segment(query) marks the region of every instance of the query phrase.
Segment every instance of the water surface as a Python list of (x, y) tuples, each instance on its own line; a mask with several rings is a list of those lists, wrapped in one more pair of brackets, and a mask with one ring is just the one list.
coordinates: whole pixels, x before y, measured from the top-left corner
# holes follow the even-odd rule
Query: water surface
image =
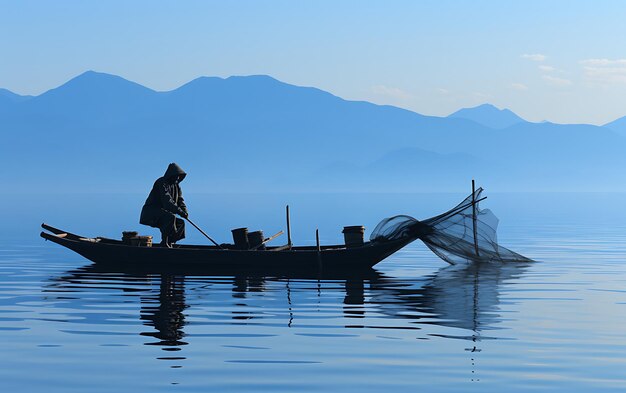
[[(130, 218), (120, 226), (118, 217), (133, 207), (119, 202), (128, 199), (63, 197), (58, 203), (73, 205), (75, 214), (66, 215), (50, 201), (34, 211), (0, 243), (0, 337), (3, 345), (0, 361), (0, 385), (3, 391), (54, 392), (81, 391), (320, 391), (375, 392), (390, 388), (400, 392), (429, 391), (591, 391), (623, 391), (626, 387), (626, 227), (620, 210), (624, 195), (615, 194), (513, 195), (494, 195), (490, 205), (502, 220), (500, 238), (504, 245), (540, 261), (532, 264), (448, 266), (417, 241), (380, 264), (372, 271), (330, 276), (188, 275), (106, 270), (37, 237), (36, 219), (49, 214), (68, 229), (109, 236), (133, 224)], [(370, 231), (387, 210), (421, 217), (451, 208), (458, 196), (325, 195), (288, 197), (298, 208), (294, 240), (311, 245), (313, 228), (320, 227), (324, 242), (341, 241), (340, 226), (364, 223)], [(196, 196), (230, 208), (219, 214), (207, 210), (198, 220), (225, 242), (230, 225), (249, 222), (270, 232), (281, 229), (283, 196), (255, 196), (257, 204), (267, 208), (255, 209), (244, 202), (218, 196)], [(202, 238), (190, 232), (190, 241), (201, 242)], [(90, 208), (96, 200), (100, 212)]]

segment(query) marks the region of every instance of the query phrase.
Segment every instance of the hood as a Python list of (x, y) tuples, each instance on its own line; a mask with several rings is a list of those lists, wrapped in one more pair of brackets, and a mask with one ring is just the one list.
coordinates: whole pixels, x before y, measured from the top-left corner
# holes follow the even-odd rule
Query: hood
[(178, 176), (181, 176), (181, 182), (186, 176), (186, 172), (179, 166), (175, 163), (170, 163), (163, 177), (167, 180), (169, 180), (174, 178)]

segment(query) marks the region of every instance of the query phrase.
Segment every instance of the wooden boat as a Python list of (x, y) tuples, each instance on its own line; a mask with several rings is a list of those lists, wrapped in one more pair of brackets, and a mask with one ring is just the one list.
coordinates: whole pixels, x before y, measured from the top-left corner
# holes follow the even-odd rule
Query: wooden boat
[(49, 232), (42, 232), (39, 236), (69, 249), (96, 263), (109, 264), (121, 264), (129, 266), (187, 266), (197, 268), (222, 268), (253, 269), (310, 270), (321, 269), (328, 270), (359, 269), (370, 268), (413, 241), (416, 237), (385, 241), (369, 241), (358, 247), (347, 247), (343, 245), (314, 246), (272, 247), (268, 246), (265, 250), (240, 250), (231, 245), (214, 246), (198, 245), (175, 245), (173, 249), (156, 245), (146, 247), (129, 245), (119, 240), (100, 237), (92, 238), (77, 235), (42, 223), (42, 228)]
[[(104, 264), (114, 264), (129, 267), (154, 267), (170, 269), (174, 267), (231, 271), (279, 272), (284, 275), (289, 272), (370, 269), (375, 265), (418, 238), (438, 256), (450, 264), (480, 262), (533, 262), (530, 259), (499, 245), (496, 240), (495, 230), (498, 220), (490, 210), (481, 210), (477, 204), (487, 197), (481, 197), (482, 188), (476, 189), (472, 180), (472, 193), (456, 206), (444, 213), (421, 221), (407, 215), (400, 215), (384, 219), (373, 230), (371, 236), (372, 241), (362, 242), (363, 227), (344, 227), (347, 245), (320, 245), (318, 235), (316, 246), (292, 246), (290, 232), (289, 207), (286, 207), (288, 246), (246, 249), (226, 244), (220, 246), (188, 218), (187, 220), (216, 246), (190, 245), (175, 245), (172, 249), (158, 245), (150, 246), (132, 245), (128, 242), (100, 237), (92, 238), (80, 236), (42, 223), (42, 228), (49, 232), (40, 232), (42, 237), (74, 251), (92, 261)], [(259, 247), (282, 232), (267, 239), (256, 238), (255, 247)], [(360, 235), (355, 239), (356, 231)]]

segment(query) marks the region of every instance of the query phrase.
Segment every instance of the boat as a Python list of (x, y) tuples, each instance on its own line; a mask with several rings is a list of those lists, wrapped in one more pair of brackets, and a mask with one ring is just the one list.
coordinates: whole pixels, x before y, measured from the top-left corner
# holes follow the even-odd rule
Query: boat
[[(481, 197), (482, 188), (476, 189), (472, 181), (472, 193), (456, 206), (442, 214), (420, 221), (410, 216), (400, 215), (384, 219), (375, 227), (368, 241), (363, 241), (363, 227), (343, 227), (347, 245), (320, 245), (318, 235), (316, 246), (293, 246), (291, 242), (289, 218), (289, 209), (287, 205), (287, 223), (288, 245), (275, 247), (262, 244), (278, 236), (282, 232), (264, 240), (253, 248), (245, 248), (232, 244), (218, 244), (189, 219), (190, 223), (216, 245), (175, 245), (171, 248), (159, 245), (145, 246), (103, 237), (84, 237), (42, 223), (41, 237), (67, 248), (96, 263), (143, 267), (148, 266), (170, 268), (174, 266), (205, 269), (242, 269), (285, 272), (292, 271), (350, 270), (371, 268), (418, 238), (440, 258), (451, 264), (483, 262), (531, 262), (531, 260), (498, 244), (496, 238), (497, 218), (489, 209), (481, 210), (478, 204), (487, 197)], [(357, 241), (346, 232), (349, 228), (358, 229)]]
[(218, 246), (200, 245), (176, 245), (170, 248), (158, 244), (148, 247), (130, 245), (119, 240), (102, 237), (84, 237), (43, 223), (41, 237), (71, 250), (96, 263), (132, 266), (183, 266), (193, 268), (273, 269), (286, 270), (335, 269), (360, 269), (372, 267), (416, 239), (416, 237), (406, 237), (398, 240), (382, 241), (366, 241), (361, 246), (349, 247), (338, 245), (308, 246), (276, 247), (268, 246), (264, 249), (248, 250), (237, 249), (231, 244), (223, 244)]

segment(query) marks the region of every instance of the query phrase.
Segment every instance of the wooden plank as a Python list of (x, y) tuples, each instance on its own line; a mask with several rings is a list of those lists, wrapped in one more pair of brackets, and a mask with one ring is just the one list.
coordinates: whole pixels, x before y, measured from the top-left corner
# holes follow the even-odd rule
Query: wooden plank
[(63, 234), (65, 234), (68, 238), (76, 240), (82, 236), (80, 236), (72, 233), (56, 228), (42, 222), (41, 227), (44, 229), (56, 235)]

